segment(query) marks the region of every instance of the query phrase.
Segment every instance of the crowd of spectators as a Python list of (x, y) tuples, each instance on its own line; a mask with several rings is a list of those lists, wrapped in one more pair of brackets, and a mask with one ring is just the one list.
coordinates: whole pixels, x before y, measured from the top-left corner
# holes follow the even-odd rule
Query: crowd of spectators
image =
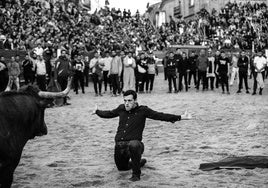
[[(55, 3), (45, 1), (25, 0), (16, 1), (11, 0), (1, 2), (0, 15), (0, 49), (11, 50), (17, 50), (28, 51), (24, 61), (19, 63), (23, 73), (24, 68), (35, 72), (40, 89), (45, 90), (48, 83), (44, 78), (44, 73), (51, 81), (53, 69), (57, 69), (57, 62), (65, 61), (69, 60), (72, 64), (68, 67), (75, 69), (75, 73), (79, 75), (75, 81), (75, 90), (78, 94), (78, 80), (82, 86), (82, 93), (84, 93), (84, 85), (82, 77), (79, 71), (84, 71), (86, 75), (86, 87), (88, 84), (88, 73), (90, 69), (90, 60), (94, 55), (97, 58), (93, 68), (95, 70), (96, 63), (104, 62), (109, 60), (100, 60), (100, 57), (113, 59), (110, 55), (115, 52), (114, 56), (121, 57), (122, 69), (127, 68), (128, 61), (132, 61), (131, 58), (135, 58), (135, 65), (131, 64), (135, 70), (136, 81), (135, 90), (144, 92), (146, 84), (146, 91), (150, 92), (153, 87), (149, 86), (148, 76), (145, 76), (144, 71), (148, 72), (148, 65), (144, 65), (148, 61), (155, 66), (155, 59), (152, 55), (152, 51), (166, 51), (173, 44), (204, 45), (216, 50), (230, 49), (261, 51), (268, 47), (268, 28), (267, 24), (268, 18), (268, 12), (266, 4), (247, 4), (228, 3), (219, 11), (213, 10), (210, 14), (204, 9), (200, 10), (199, 14), (193, 19), (188, 20), (180, 19), (175, 20), (171, 18), (170, 23), (164, 24), (158, 28), (154, 27), (151, 21), (144, 16), (140, 15), (138, 10), (133, 16), (129, 10), (111, 9), (107, 6), (92, 14), (88, 13), (88, 11), (79, 7), (74, 4), (65, 4), (58, 1)], [(96, 95), (102, 95), (96, 89), (99, 82), (96, 78), (94, 83)], [(176, 91), (182, 90), (182, 77), (179, 83), (180, 85)], [(35, 65), (29, 66), (29, 60), (33, 61)], [(1, 56), (1, 63), (4, 65), (5, 59)], [(124, 75), (120, 73), (122, 85)], [(180, 54), (188, 59), (188, 54)], [(154, 75), (158, 70), (152, 70)], [(34, 81), (26, 79), (28, 83)], [(121, 85), (119, 92), (124, 88)], [(107, 87), (107, 81), (106, 79), (105, 90)], [(1, 70), (5, 66), (0, 66)], [(186, 80), (184, 85), (188, 85)], [(113, 91), (113, 95), (118, 94)], [(181, 60), (181, 56), (177, 59)], [(125, 59), (128, 59), (125, 64)]]
[(239, 49), (252, 50), (252, 48), (256, 51), (262, 50), (268, 47), (268, 9), (266, 4), (253, 4), (249, 1), (243, 4), (234, 2), (234, 3), (228, 2), (223, 8), (217, 11), (214, 8), (210, 14), (206, 9), (201, 9), (195, 18), (186, 20), (182, 18), (177, 20), (171, 19), (170, 24), (164, 24), (159, 28), (162, 38), (167, 39), (169, 44), (185, 44), (206, 45), (214, 48), (221, 49), (225, 48), (230, 49)]

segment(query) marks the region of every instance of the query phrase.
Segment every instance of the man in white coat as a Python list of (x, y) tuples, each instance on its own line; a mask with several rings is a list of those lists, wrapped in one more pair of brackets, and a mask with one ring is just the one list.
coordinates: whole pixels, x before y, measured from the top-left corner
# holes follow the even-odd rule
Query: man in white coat
[(135, 90), (135, 70), (136, 64), (135, 60), (132, 56), (132, 52), (130, 51), (129, 51), (127, 56), (124, 58), (123, 65), (124, 69), (123, 78), (124, 87), (123, 85), (123, 92), (127, 91), (128, 90)]

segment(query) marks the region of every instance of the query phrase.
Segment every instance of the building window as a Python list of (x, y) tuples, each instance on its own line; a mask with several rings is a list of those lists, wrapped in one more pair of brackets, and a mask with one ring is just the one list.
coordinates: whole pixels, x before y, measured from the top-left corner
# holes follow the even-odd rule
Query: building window
[(190, 0), (189, 3), (189, 7), (190, 7), (194, 6), (195, 0)]

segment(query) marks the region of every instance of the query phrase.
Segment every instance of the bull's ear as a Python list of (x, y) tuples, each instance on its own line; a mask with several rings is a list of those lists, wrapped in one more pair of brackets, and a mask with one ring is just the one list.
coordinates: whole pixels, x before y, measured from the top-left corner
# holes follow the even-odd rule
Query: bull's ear
[(54, 99), (43, 99), (39, 101), (39, 104), (41, 108), (48, 108), (54, 105), (53, 104)]

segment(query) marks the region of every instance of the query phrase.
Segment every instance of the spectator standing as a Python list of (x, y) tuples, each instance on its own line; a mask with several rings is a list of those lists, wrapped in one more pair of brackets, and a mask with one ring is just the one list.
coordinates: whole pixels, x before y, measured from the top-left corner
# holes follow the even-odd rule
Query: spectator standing
[(103, 72), (102, 70), (104, 66), (104, 64), (102, 63), (99, 55), (98, 52), (95, 52), (94, 57), (90, 62), (90, 67), (92, 70), (92, 78), (94, 86), (95, 96), (102, 96), (102, 92), (101, 94), (102, 88)]
[(146, 81), (147, 83), (148, 78), (148, 74), (147, 70), (148, 70), (147, 58), (146, 58), (144, 53), (143, 52), (140, 56), (140, 58), (137, 62), (138, 83), (139, 91), (140, 93), (144, 93), (144, 88)]
[(186, 52), (183, 52), (182, 55), (182, 57), (177, 66), (178, 67), (179, 79), (178, 90), (179, 92), (182, 91), (183, 86), (182, 83), (182, 79), (184, 79), (185, 92), (186, 91), (187, 93), (188, 89), (187, 74), (189, 70), (189, 60), (188, 60)]
[[(219, 50), (218, 49), (215, 53), (215, 71), (214, 72), (216, 73), (216, 69), (218, 62), (219, 64), (220, 54), (221, 54)], [(219, 76), (220, 75), (216, 74), (215, 75), (215, 79), (216, 79), (215, 83), (215, 87), (218, 88), (220, 83)]]
[(238, 76), (239, 72), (239, 69), (237, 65), (238, 61), (238, 57), (239, 59), (238, 55), (239, 55), (238, 53), (234, 53), (232, 56), (231, 66), (232, 65), (231, 71), (230, 86), (232, 86), (234, 82), (235, 79), (238, 79), (237, 82), (238, 83), (239, 83), (239, 74)]
[(77, 95), (78, 93), (78, 86), (80, 82), (80, 87), (81, 87), (83, 95), (85, 93), (84, 88), (84, 77), (83, 73), (84, 69), (85, 66), (83, 60), (82, 62), (82, 58), (80, 54), (78, 54), (77, 58), (74, 62), (74, 87), (75, 87), (74, 89)]
[(37, 55), (37, 59), (35, 61), (35, 66), (34, 64), (35, 68), (36, 78), (37, 84), (40, 90), (42, 91), (46, 91), (46, 78), (47, 74), (46, 69), (46, 65), (45, 60), (41, 57), (43, 56)]
[(136, 64), (135, 60), (132, 56), (132, 52), (130, 51), (129, 51), (127, 56), (124, 58), (123, 65), (124, 69), (123, 82), (124, 83), (123, 88), (123, 92), (127, 91), (128, 90), (135, 90), (135, 74), (134, 70), (136, 66)]
[(190, 69), (188, 77), (188, 86), (192, 85), (191, 84), (191, 80), (193, 76), (194, 83), (195, 88), (196, 87), (197, 81), (196, 77), (197, 67), (196, 65), (197, 57), (194, 51), (192, 51), (189, 58), (189, 69)]
[(104, 64), (103, 71), (103, 77), (104, 87), (104, 91), (107, 92), (107, 87), (109, 83), (110, 92), (112, 90), (111, 85), (110, 79), (108, 74), (111, 67), (111, 61), (112, 59), (108, 50), (105, 54), (105, 56), (102, 60), (103, 64)]
[(214, 90), (214, 86), (215, 72), (215, 58), (212, 54), (212, 50), (210, 48), (208, 51), (208, 60), (207, 75), (207, 82), (206, 80), (208, 87), (210, 82), (210, 89), (213, 90)]
[(253, 65), (255, 69), (253, 73), (254, 79), (253, 91), (252, 95), (255, 95), (256, 93), (257, 87), (259, 84), (259, 95), (262, 95), (262, 92), (264, 87), (265, 69), (267, 65), (267, 63), (266, 59), (263, 55), (261, 51), (260, 51), (256, 54), (258, 55), (254, 58)]
[(227, 59), (226, 55), (224, 51), (221, 52), (221, 57), (219, 58), (219, 62), (216, 67), (216, 72), (219, 76), (220, 82), (221, 82), (222, 90), (223, 95), (225, 92), (225, 86), (226, 88), (227, 94), (230, 94), (229, 90), (229, 86), (228, 79), (230, 62), (228, 58)]
[(151, 93), (153, 89), (154, 83), (155, 75), (157, 75), (157, 66), (154, 58), (154, 54), (151, 52), (150, 51), (149, 56), (147, 60), (148, 66), (148, 78), (146, 84), (146, 92), (147, 92)]
[(20, 88), (19, 76), (20, 74), (20, 67), (18, 61), (17, 63), (14, 56), (11, 57), (11, 62), (7, 64), (9, 80), (6, 90), (6, 91), (10, 91), (12, 88), (13, 84), (15, 84), (16, 88), (16, 90), (19, 90)]
[(26, 54), (24, 61), (22, 63), (23, 72), (25, 83), (25, 84), (29, 84), (29, 83), (33, 84), (35, 79), (34, 80), (35, 76), (34, 73), (35, 75), (34, 67), (35, 69), (35, 67), (32, 60), (29, 58), (29, 54)]
[(206, 77), (208, 64), (208, 59), (205, 53), (205, 50), (202, 49), (200, 52), (200, 56), (197, 59), (198, 78), (197, 85), (196, 89), (199, 90), (200, 82), (202, 79), (203, 87), (203, 91), (207, 89), (207, 81)]
[(239, 57), (237, 65), (239, 69), (239, 88), (237, 92), (237, 93), (241, 93), (242, 85), (244, 80), (246, 91), (246, 93), (249, 93), (248, 80), (248, 72), (249, 64), (249, 60), (245, 53), (245, 51), (242, 51), (241, 54), (241, 56)]
[(84, 74), (85, 86), (88, 87), (89, 81), (89, 69), (90, 71), (89, 65), (90, 61), (89, 60), (89, 56), (85, 56), (84, 59), (84, 66), (85, 64), (84, 70)]
[[(61, 50), (61, 54), (57, 60), (56, 59), (55, 65), (54, 76), (55, 82), (58, 82), (60, 86), (62, 91), (66, 89), (67, 87), (68, 82), (68, 78), (70, 75), (72, 70), (72, 66), (70, 61), (68, 57), (67, 58), (66, 50)], [(67, 97), (64, 97), (63, 104), (64, 105), (68, 105), (71, 103), (67, 103)]]
[(174, 88), (174, 92), (176, 93), (178, 92), (177, 87), (176, 81), (177, 77), (176, 75), (177, 73), (177, 62), (175, 58), (174, 59), (174, 54), (175, 53), (171, 52), (170, 51), (169, 56), (166, 62), (165, 66), (166, 70), (166, 74), (168, 82), (168, 89), (169, 87), (168, 93), (171, 93), (172, 91), (172, 83), (173, 81)]
[(124, 74), (124, 64), (123, 66), (124, 59), (126, 56), (124, 51), (122, 50), (120, 53), (119, 57), (121, 58), (122, 68), (122, 70), (121, 75), (119, 80), (120, 84), (120, 91), (123, 91), (124, 79), (123, 80)]
[(112, 96), (116, 96), (121, 93), (120, 82), (120, 80), (122, 72), (122, 64), (121, 57), (115, 54), (117, 53), (113, 50), (112, 53), (111, 65), (110, 66), (109, 75), (112, 86), (113, 93)]

